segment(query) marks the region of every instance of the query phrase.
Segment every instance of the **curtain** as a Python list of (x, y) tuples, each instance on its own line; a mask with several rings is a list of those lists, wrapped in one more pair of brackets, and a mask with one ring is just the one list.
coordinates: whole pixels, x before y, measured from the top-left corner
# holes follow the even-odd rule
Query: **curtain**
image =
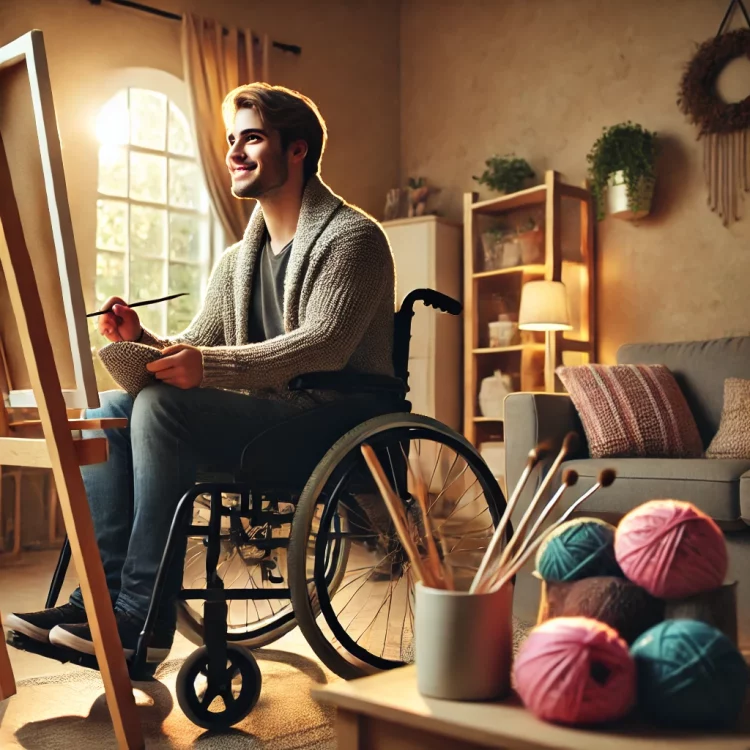
[(231, 193), (231, 181), (225, 163), (226, 145), (226, 131), (221, 112), (221, 105), (227, 93), (240, 85), (257, 81), (269, 81), (268, 61), (270, 42), (267, 35), (257, 35), (250, 29), (225, 29), (216, 21), (185, 13), (182, 24), (182, 52), (184, 72), (189, 94), (199, 156), (208, 192), (216, 215), (223, 226), (227, 240), (232, 243), (241, 239), (254, 205), (253, 201), (236, 199)]

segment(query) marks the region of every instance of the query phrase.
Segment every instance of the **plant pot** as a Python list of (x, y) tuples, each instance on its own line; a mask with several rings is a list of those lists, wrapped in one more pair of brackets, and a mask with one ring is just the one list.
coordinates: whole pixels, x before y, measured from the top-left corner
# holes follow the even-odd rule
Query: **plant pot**
[(483, 232), (481, 237), (483, 252), (483, 269), (487, 271), (499, 269), (502, 265), (503, 257), (503, 238), (496, 233), (492, 232)]
[(516, 240), (520, 246), (521, 258), (521, 263), (525, 265), (537, 264), (542, 262), (544, 258), (544, 233), (539, 229), (535, 229), (517, 235)]
[[(607, 187), (607, 196), (606, 201), (608, 214), (613, 217), (628, 220), (633, 220), (645, 217), (650, 211), (655, 185), (655, 179), (643, 177), (639, 180), (636, 187), (635, 201), (632, 201), (628, 195), (623, 171), (617, 171), (610, 175)], [(638, 206), (638, 211), (633, 210), (634, 203)]]

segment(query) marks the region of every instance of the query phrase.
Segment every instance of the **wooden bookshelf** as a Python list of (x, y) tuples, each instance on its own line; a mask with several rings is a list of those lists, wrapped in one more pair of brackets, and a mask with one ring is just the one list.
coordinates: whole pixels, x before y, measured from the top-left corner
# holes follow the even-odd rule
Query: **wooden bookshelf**
[[(464, 433), (469, 441), (478, 446), (485, 441), (504, 440), (502, 419), (482, 416), (478, 400), (482, 380), (498, 369), (512, 376), (514, 391), (555, 392), (560, 386), (553, 370), (561, 364), (582, 364), (595, 360), (594, 210), (590, 192), (586, 188), (562, 183), (555, 171), (547, 171), (544, 184), (490, 200), (478, 201), (476, 192), (464, 195)], [(533, 279), (559, 280), (566, 284), (573, 331), (553, 333), (547, 339), (544, 333), (518, 332), (515, 340), (506, 346), (490, 346), (488, 322), (497, 319), (498, 304), (516, 321), (522, 285)], [(501, 223), (512, 233), (505, 241), (513, 243), (531, 235), (525, 230), (533, 218), (542, 235), (535, 237), (537, 256), (506, 266), (484, 248), (481, 234)], [(518, 248), (512, 248), (510, 255), (518, 255)], [(523, 256), (534, 254), (524, 249)]]

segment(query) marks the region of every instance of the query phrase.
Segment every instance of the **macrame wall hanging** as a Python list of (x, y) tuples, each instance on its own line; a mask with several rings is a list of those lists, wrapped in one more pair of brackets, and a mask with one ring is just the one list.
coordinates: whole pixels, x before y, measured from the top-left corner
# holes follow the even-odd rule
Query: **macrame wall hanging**
[(678, 103), (681, 110), (699, 129), (698, 138), (703, 140), (704, 156), (703, 163), (708, 189), (708, 204), (722, 219), (724, 226), (740, 219), (740, 202), (750, 187), (750, 167), (748, 149), (750, 122), (750, 95), (738, 102), (730, 103), (723, 101), (716, 89), (717, 79), (728, 63), (739, 57), (750, 57), (750, 28), (723, 33), (736, 6), (740, 8), (749, 27), (750, 17), (742, 0), (731, 0), (716, 37), (703, 43), (687, 66), (681, 82)]

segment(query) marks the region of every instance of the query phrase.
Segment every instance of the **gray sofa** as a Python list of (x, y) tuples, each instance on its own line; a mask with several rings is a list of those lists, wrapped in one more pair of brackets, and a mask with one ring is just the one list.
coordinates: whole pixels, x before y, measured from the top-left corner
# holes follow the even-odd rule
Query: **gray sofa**
[[(686, 459), (644, 459), (638, 458), (592, 459), (588, 457), (585, 435), (575, 408), (567, 394), (513, 393), (505, 399), (506, 479), (509, 491), (515, 486), (524, 468), (529, 450), (542, 440), (551, 440), (556, 450), (571, 429), (580, 435), (581, 447), (577, 455), (562, 464), (561, 471), (573, 467), (580, 476), (577, 487), (568, 491), (559, 505), (562, 513), (566, 497), (571, 501), (594, 484), (601, 469), (611, 467), (617, 471), (617, 479), (611, 487), (597, 491), (581, 508), (579, 515), (594, 515), (616, 524), (623, 514), (650, 499), (669, 498), (690, 501), (712, 517), (725, 532), (730, 558), (729, 580), (737, 580), (739, 646), (750, 651), (750, 464), (750, 460)], [(724, 380), (732, 376), (750, 380), (750, 336), (703, 341), (662, 344), (628, 344), (619, 349), (616, 360), (621, 364), (664, 364), (673, 372), (694, 415), (705, 449), (717, 431), (722, 413)], [(514, 608), (516, 615), (528, 621), (535, 621), (540, 592), (539, 582), (530, 575), (534, 565), (529, 565), (517, 578)], [(554, 455), (534, 473), (519, 501), (512, 520), (517, 524), (552, 460)], [(559, 485), (559, 476), (550, 485), (555, 490)]]

